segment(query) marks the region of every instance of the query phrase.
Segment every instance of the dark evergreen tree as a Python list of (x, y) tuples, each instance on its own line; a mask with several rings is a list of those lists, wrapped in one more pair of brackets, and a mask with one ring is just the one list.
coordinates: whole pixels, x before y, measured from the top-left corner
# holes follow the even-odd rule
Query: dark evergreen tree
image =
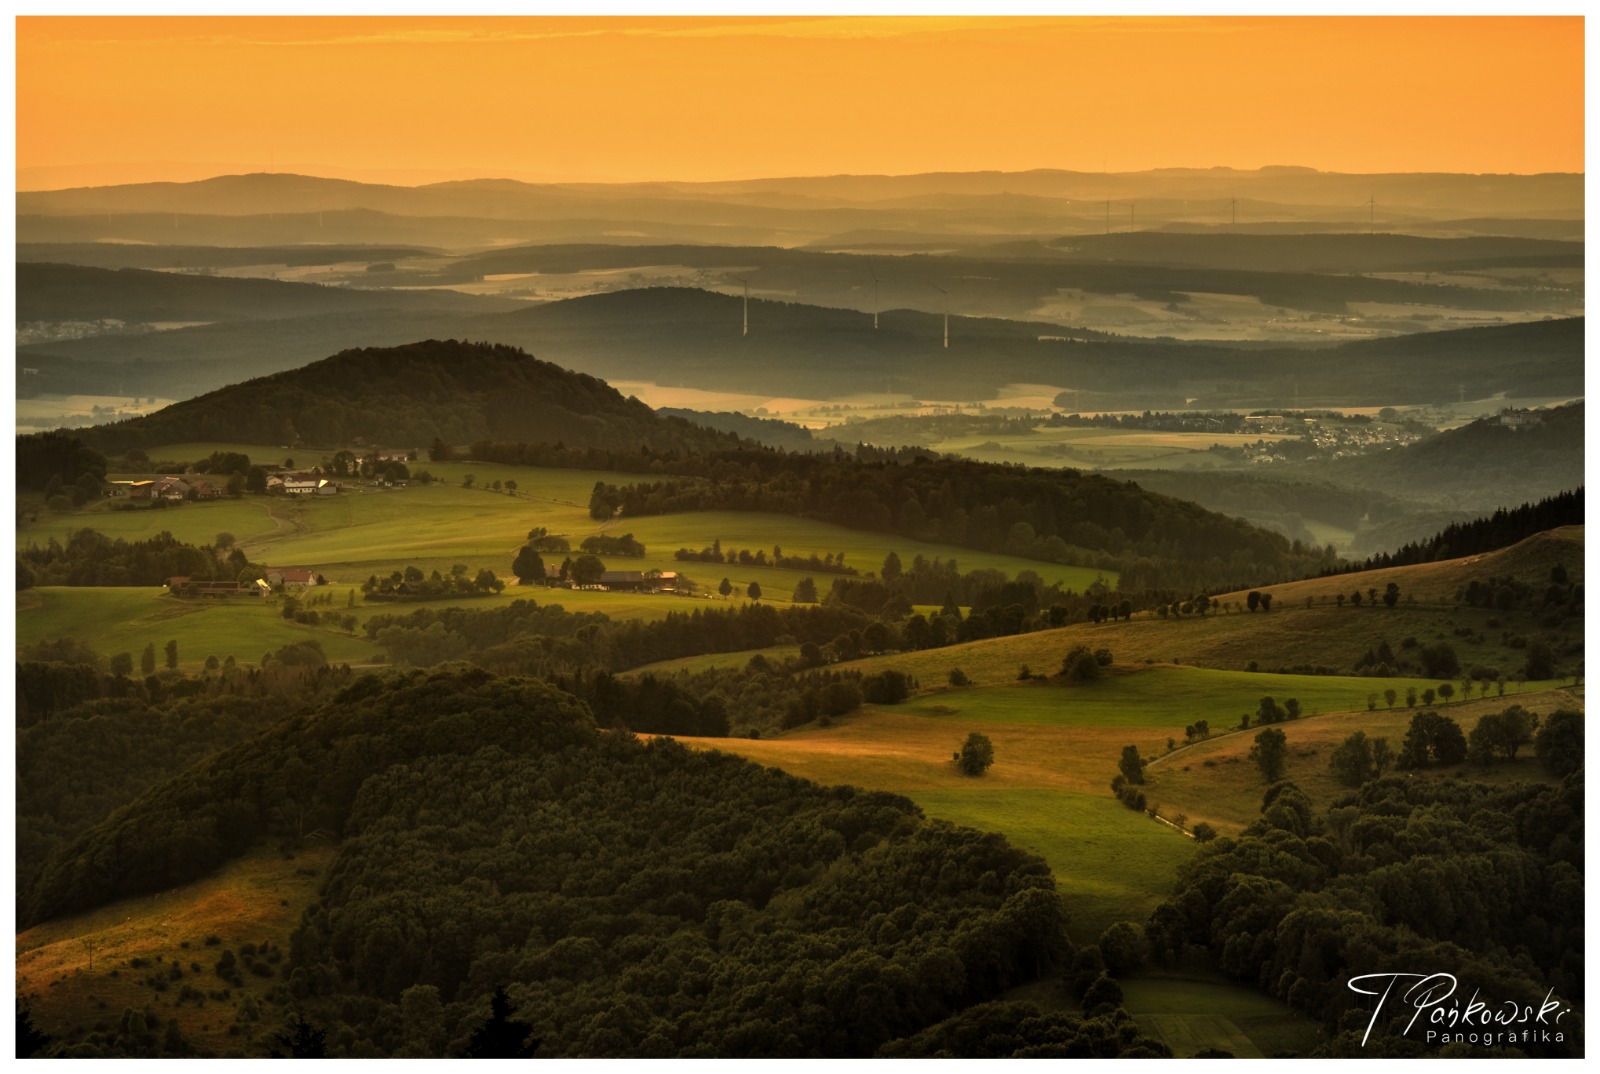
[(20, 1059), (32, 1058), (40, 1053), (49, 1045), (51, 1038), (33, 1024), (31, 1010), (22, 997), (16, 999), (16, 1057)]
[(302, 1012), (297, 1011), (287, 1027), (272, 1037), (273, 1046), (269, 1054), (273, 1058), (314, 1059), (326, 1058), (326, 1032), (315, 1028), (306, 1020)]
[(533, 1058), (542, 1041), (531, 1038), (533, 1025), (511, 1019), (512, 1008), (504, 986), (499, 986), (491, 998), (491, 1015), (473, 1034), (464, 1053), (464, 1058), (515, 1059)]

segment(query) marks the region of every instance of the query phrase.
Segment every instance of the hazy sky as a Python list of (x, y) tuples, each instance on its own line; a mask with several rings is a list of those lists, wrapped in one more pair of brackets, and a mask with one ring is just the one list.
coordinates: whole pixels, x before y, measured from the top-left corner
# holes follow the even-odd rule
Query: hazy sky
[(22, 18), (17, 20), (17, 168), (21, 190), (277, 169), (405, 183), (474, 176), (570, 180), (715, 179), (788, 175), (1056, 168), (1087, 170), (1296, 164), (1337, 171), (1583, 171), (1583, 20), (1579, 18), (770, 18)]

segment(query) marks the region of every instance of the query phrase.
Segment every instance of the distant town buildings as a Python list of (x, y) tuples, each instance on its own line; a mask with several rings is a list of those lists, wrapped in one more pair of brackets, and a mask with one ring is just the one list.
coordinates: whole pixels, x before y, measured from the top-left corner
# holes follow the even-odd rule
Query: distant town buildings
[(1499, 413), (1499, 424), (1504, 427), (1517, 428), (1525, 428), (1539, 426), (1544, 418), (1542, 412), (1523, 408), (1504, 408)]

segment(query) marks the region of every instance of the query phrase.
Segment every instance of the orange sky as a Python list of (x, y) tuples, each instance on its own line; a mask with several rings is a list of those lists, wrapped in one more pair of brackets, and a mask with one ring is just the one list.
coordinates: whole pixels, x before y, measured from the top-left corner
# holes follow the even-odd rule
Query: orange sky
[(472, 18), (24, 18), (17, 19), (17, 161), (19, 189), (204, 176), (229, 171), (293, 170), (406, 183), (476, 175), (534, 179), (715, 179), (784, 175), (1046, 168), (1133, 170), (1174, 166), (1297, 164), (1337, 171), (1583, 171), (1583, 20), (1579, 18), (822, 18), (818, 19)]

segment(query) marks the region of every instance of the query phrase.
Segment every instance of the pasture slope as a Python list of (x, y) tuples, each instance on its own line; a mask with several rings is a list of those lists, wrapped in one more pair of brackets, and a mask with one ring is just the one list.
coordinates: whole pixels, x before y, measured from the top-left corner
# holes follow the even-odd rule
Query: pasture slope
[[(37, 1025), (115, 1025), (124, 1011), (152, 1009), (160, 1021), (175, 1020), (190, 1043), (221, 1056), (252, 1054), (248, 1041), (278, 1029), (251, 1016), (267, 992), (281, 982), (292, 933), (311, 904), (334, 857), (334, 847), (322, 845), (288, 855), (264, 848), (227, 864), (210, 877), (160, 894), (120, 900), (95, 910), (38, 925), (16, 936), (16, 994), (29, 1002)], [(237, 958), (252, 950), (261, 953), (256, 971), (240, 963), (239, 985), (222, 980), (215, 968), (225, 950)]]
[[(1542, 585), (1558, 562), (1575, 578), (1582, 578), (1583, 530), (1569, 527), (1488, 555), (1274, 586), (1271, 611), (1250, 613), (1244, 592), (1216, 598), (1231, 607), (1217, 614), (1168, 620), (1145, 612), (1126, 622), (1087, 624), (921, 652), (881, 655), (847, 665), (869, 673), (891, 668), (914, 673), (923, 688), (910, 700), (760, 740), (700, 740), (700, 746), (732, 752), (826, 783), (845, 783), (906, 794), (931, 815), (1001, 833), (1049, 861), (1068, 903), (1074, 940), (1087, 944), (1115, 920), (1141, 921), (1163, 900), (1195, 845), (1180, 829), (1204, 821), (1228, 835), (1255, 819), (1266, 782), (1248, 757), (1256, 729), (1236, 730), (1266, 696), (1300, 702), (1302, 718), (1280, 724), (1291, 745), (1287, 773), (1323, 809), (1344, 791), (1328, 772), (1328, 753), (1356, 729), (1398, 745), (1412, 714), (1405, 694), (1441, 685), (1435, 679), (1280, 673), (1255, 668), (1336, 663), (1344, 671), (1378, 640), (1453, 643), (1463, 664), (1494, 662), (1509, 670), (1522, 659), (1502, 639), (1536, 629), (1581, 644), (1581, 621), (1550, 624), (1533, 611), (1491, 611), (1458, 604), (1456, 591), (1472, 581), (1508, 577)], [(1128, 1009), (1181, 1056), (1212, 1046), (1242, 1057), (1301, 1051), (1315, 1044), (1317, 1028), (1266, 997), (1213, 977), (1151, 974), (1125, 982)], [(1583, 706), (1582, 690), (1563, 681), (1520, 682), (1511, 674), (1473, 699), (1433, 706), (1470, 730), (1479, 717), (1517, 702), (1538, 713)], [(1124, 745), (1148, 759), (1146, 799), (1165, 824), (1123, 807), (1108, 792)], [(1077, 644), (1111, 649), (1116, 660), (1102, 679), (1070, 685), (1056, 675), (1064, 654)], [(980, 780), (962, 776), (949, 759), (972, 731), (988, 735), (996, 762)], [(1502, 782), (1548, 778), (1529, 756), (1485, 770), (1457, 768), (1438, 774)], [(1393, 580), (1405, 595), (1398, 606), (1339, 607), (1334, 595), (1383, 587)], [(1213, 737), (1184, 747), (1185, 727), (1204, 718)], [(975, 685), (947, 686), (953, 668), (962, 669)], [(1018, 678), (1021, 664), (1048, 680)]]

